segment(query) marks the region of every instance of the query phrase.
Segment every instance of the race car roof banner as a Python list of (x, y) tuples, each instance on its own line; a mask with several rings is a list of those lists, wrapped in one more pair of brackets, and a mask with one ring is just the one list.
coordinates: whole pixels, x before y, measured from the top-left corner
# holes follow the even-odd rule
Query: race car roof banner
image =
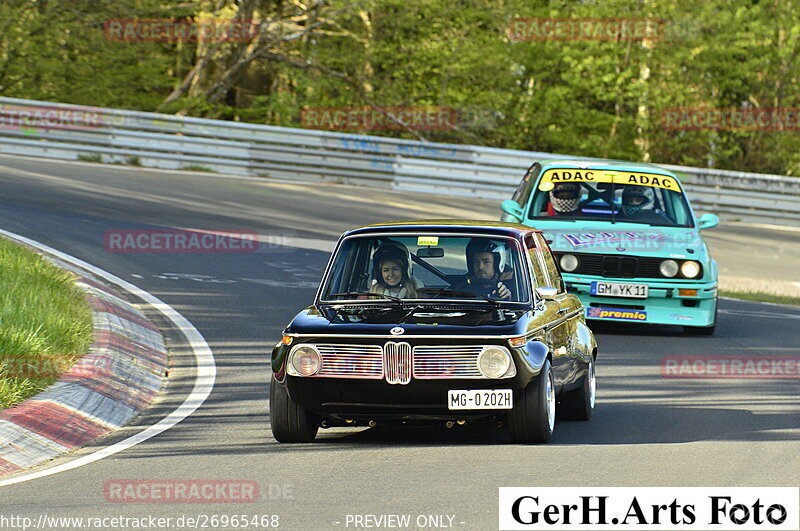
[(553, 189), (555, 184), (563, 182), (582, 182), (628, 184), (659, 187), (678, 192), (681, 191), (679, 185), (675, 179), (669, 176), (658, 174), (650, 174), (634, 172), (588, 169), (557, 169), (548, 169), (543, 173), (539, 185), (539, 190), (546, 191)]

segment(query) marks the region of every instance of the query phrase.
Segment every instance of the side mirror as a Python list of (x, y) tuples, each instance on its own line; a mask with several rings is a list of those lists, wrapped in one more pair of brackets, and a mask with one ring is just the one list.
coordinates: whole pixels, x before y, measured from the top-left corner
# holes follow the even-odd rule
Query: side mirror
[(717, 215), (709, 213), (707, 213), (698, 218), (698, 227), (700, 230), (705, 229), (716, 227), (719, 223), (719, 219)]
[[(513, 221), (522, 222), (523, 218), (523, 214), (522, 207), (515, 201), (510, 199), (502, 202), (501, 207), (502, 211), (512, 217), (514, 219), (508, 220), (509, 221)], [(507, 221), (507, 218), (502, 220)]]
[(557, 289), (553, 287), (537, 287), (535, 290), (538, 297), (544, 300), (548, 301), (555, 300), (557, 293)]

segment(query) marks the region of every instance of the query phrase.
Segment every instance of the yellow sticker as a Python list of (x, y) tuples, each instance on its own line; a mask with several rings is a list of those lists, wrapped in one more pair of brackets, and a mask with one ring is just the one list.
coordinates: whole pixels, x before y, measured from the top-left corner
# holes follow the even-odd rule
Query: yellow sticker
[(552, 169), (544, 172), (539, 184), (539, 191), (551, 191), (556, 184), (564, 182), (597, 182), (623, 184), (631, 184), (658, 187), (674, 191), (680, 192), (680, 187), (676, 179), (672, 177), (658, 174), (650, 174), (633, 172), (584, 169)]
[(434, 246), (438, 245), (439, 237), (435, 236), (418, 236), (417, 246)]

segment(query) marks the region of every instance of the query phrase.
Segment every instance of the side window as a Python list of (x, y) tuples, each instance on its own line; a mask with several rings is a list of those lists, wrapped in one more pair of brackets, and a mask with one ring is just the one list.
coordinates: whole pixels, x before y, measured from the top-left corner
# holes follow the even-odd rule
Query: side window
[(549, 247), (549, 246), (541, 233), (538, 233), (534, 236), (536, 237), (537, 247), (540, 252), (538, 253), (544, 263), (544, 267), (550, 280), (548, 286), (554, 287), (560, 292), (564, 292), (564, 285), (559, 271)]
[(537, 162), (527, 171), (520, 184), (511, 198), (520, 205), (524, 210), (531, 195), (532, 187), (538, 176), (541, 170), (541, 165)]
[(527, 251), (534, 278), (532, 279), (534, 287), (543, 287), (548, 285), (549, 281), (545, 274), (544, 270), (535, 241), (532, 236), (526, 237), (525, 241), (526, 245), (526, 251)]

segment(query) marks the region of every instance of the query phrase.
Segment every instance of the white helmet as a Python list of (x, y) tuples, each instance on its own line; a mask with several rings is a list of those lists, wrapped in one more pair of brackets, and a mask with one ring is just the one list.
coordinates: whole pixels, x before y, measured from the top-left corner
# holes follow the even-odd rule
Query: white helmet
[(555, 185), (554, 189), (549, 192), (550, 200), (554, 210), (560, 214), (570, 214), (578, 211), (580, 196), (580, 185), (577, 183), (560, 183)]

